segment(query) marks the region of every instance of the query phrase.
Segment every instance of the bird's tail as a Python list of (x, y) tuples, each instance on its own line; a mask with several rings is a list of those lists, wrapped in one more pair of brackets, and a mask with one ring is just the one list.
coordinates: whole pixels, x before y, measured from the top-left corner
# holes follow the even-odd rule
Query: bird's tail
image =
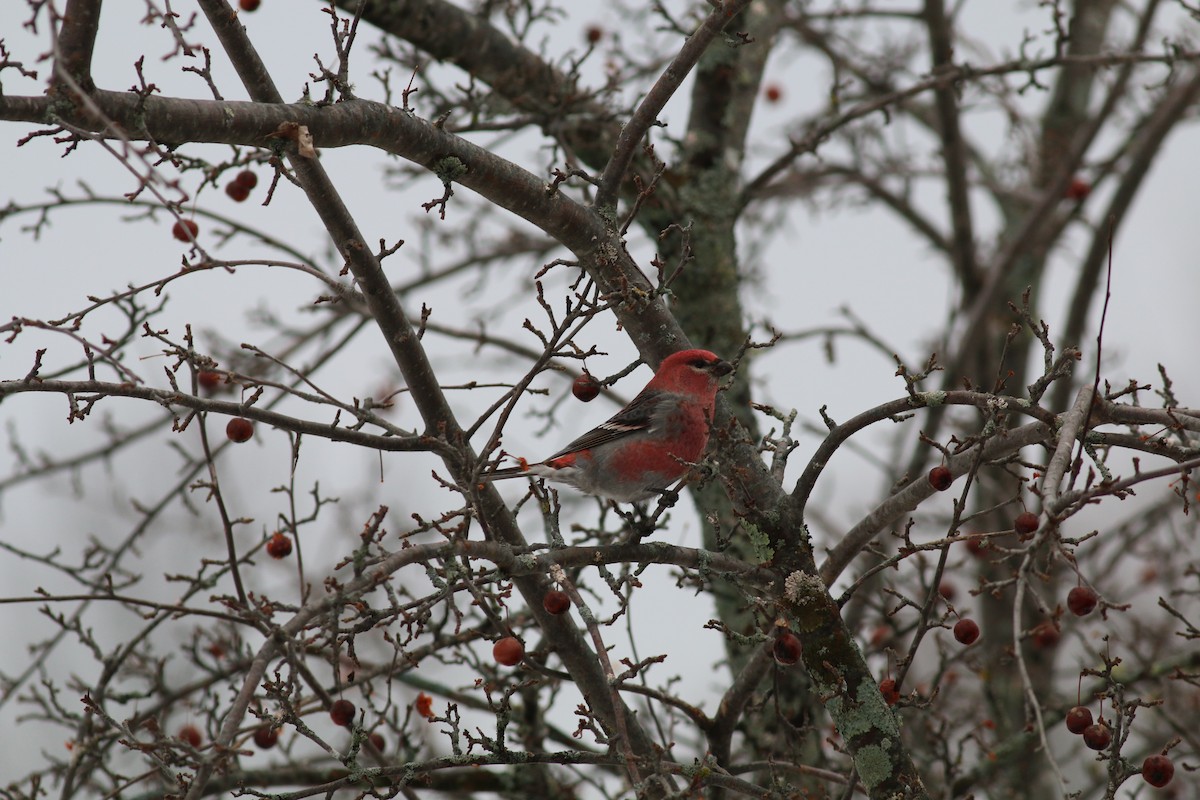
[(520, 466), (500, 469), (478, 475), (480, 481), (491, 481), (519, 477), (523, 476), (527, 477), (531, 475), (527, 466)]
[(496, 469), (486, 473), (479, 475), (479, 480), (487, 482), (504, 479), (526, 476), (531, 476), (530, 467), (525, 458), (518, 458), (518, 465), (514, 467)]

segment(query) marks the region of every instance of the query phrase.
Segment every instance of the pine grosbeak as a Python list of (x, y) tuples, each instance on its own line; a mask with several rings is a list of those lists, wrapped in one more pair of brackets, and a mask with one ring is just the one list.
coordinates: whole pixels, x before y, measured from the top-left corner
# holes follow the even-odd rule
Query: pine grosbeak
[(685, 475), (692, 465), (700, 460), (708, 440), (719, 379), (733, 370), (732, 365), (707, 350), (694, 349), (678, 352), (666, 358), (645, 388), (621, 411), (544, 461), (496, 471), (479, 476), (484, 480), (535, 476), (565, 483), (584, 492), (621, 502), (637, 502), (669, 493), (673, 483)]

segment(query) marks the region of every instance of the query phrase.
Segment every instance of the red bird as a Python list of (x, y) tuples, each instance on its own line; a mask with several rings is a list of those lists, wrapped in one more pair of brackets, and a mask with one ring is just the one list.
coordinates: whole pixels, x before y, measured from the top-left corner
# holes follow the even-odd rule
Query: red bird
[(732, 372), (733, 366), (707, 350), (694, 349), (677, 352), (664, 359), (654, 377), (633, 400), (610, 419), (580, 437), (546, 460), (480, 475), (482, 480), (537, 476), (572, 486), (584, 492), (620, 502), (639, 502), (658, 495), (670, 494), (671, 486), (700, 460), (707, 444), (720, 378)]

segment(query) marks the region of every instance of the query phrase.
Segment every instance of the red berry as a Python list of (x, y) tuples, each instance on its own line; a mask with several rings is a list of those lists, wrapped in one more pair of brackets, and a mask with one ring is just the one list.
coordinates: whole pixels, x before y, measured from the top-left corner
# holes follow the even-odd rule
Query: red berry
[(944, 466), (936, 466), (930, 470), (928, 477), (928, 481), (933, 488), (939, 491), (944, 491), (950, 488), (953, 482), (953, 476), (950, 470)]
[(275, 532), (266, 544), (267, 553), (273, 558), (278, 559), (283, 559), (290, 555), (293, 549), (292, 540), (281, 532)]
[(507, 666), (514, 666), (520, 663), (524, 657), (524, 648), (521, 642), (513, 636), (507, 636), (496, 641), (493, 647), (493, 658), (498, 663)]
[(572, 393), (579, 400), (583, 402), (589, 402), (598, 396), (600, 389), (600, 383), (590, 374), (586, 372), (575, 379), (572, 386)]
[(336, 725), (347, 727), (352, 724), (356, 716), (356, 707), (352, 702), (344, 699), (339, 699), (332, 704), (329, 712), (332, 720)]
[(588, 25), (585, 31), (585, 37), (587, 42), (591, 44), (596, 44), (604, 37), (604, 30), (600, 25)]
[(385, 751), (385, 741), (381, 734), (373, 732), (367, 737), (372, 746), (381, 753)]
[(986, 552), (989, 546), (986, 538), (978, 534), (972, 534), (966, 538), (964, 543), (966, 548), (971, 555), (977, 558), (982, 558), (986, 557)]
[(1082, 200), (1089, 196), (1091, 189), (1091, 185), (1086, 181), (1078, 177), (1074, 177), (1071, 181), (1064, 193), (1065, 198), (1072, 200)]
[(234, 180), (225, 187), (225, 193), (236, 202), (243, 202), (249, 197), (250, 191), (249, 187)]
[(782, 89), (776, 84), (771, 83), (766, 86), (764, 92), (765, 99), (770, 103), (778, 103), (782, 97)]
[(1039, 526), (1039, 519), (1037, 515), (1031, 512), (1025, 511), (1018, 515), (1015, 519), (1013, 525), (1014, 529), (1018, 534), (1025, 535), (1031, 534), (1038, 530)]
[(198, 224), (193, 220), (177, 220), (172, 227), (172, 233), (173, 237), (182, 242), (189, 243), (198, 236), (199, 228)]
[(234, 178), (234, 182), (243, 186), (250, 191), (258, 185), (258, 176), (251, 170), (247, 169), (239, 172)]
[(900, 694), (896, 688), (895, 680), (891, 678), (887, 678), (880, 682), (879, 689), (883, 698), (888, 705), (893, 707), (900, 698)]
[(197, 378), (198, 385), (203, 389), (207, 391), (214, 391), (220, 386), (222, 379), (222, 375), (217, 372), (207, 370), (203, 370), (198, 373)]
[(199, 748), (202, 741), (202, 737), (200, 731), (193, 725), (189, 724), (182, 727), (177, 734), (177, 738), (185, 742), (194, 748)]
[(1094, 610), (1098, 603), (1098, 598), (1094, 590), (1089, 587), (1083, 586), (1076, 586), (1070, 590), (1067, 600), (1067, 605), (1071, 612), (1077, 616), (1085, 616), (1089, 614)]
[(1061, 637), (1061, 631), (1058, 625), (1051, 621), (1047, 620), (1040, 623), (1031, 630), (1030, 637), (1035, 646), (1044, 649), (1052, 647), (1057, 644)]
[(560, 615), (566, 612), (569, 608), (571, 604), (569, 597), (566, 593), (558, 590), (552, 590), (547, 592), (543, 599), (543, 605), (545, 610), (552, 615)]
[(1067, 714), (1065, 720), (1069, 731), (1074, 734), (1078, 735), (1083, 733), (1087, 728), (1093, 724), (1093, 717), (1091, 712), (1087, 707), (1077, 706), (1071, 709)]
[(253, 422), (244, 418), (239, 417), (231, 419), (227, 424), (226, 433), (228, 438), (235, 443), (243, 443), (252, 438), (254, 431)]
[(1152, 786), (1160, 788), (1165, 786), (1172, 780), (1175, 769), (1172, 760), (1165, 755), (1157, 754), (1148, 757), (1143, 761), (1142, 772), (1143, 779)]
[(414, 707), (417, 713), (427, 719), (432, 720), (435, 716), (432, 706), (432, 697), (421, 691), (415, 700)]
[(773, 648), (773, 654), (776, 662), (784, 666), (790, 666), (795, 664), (800, 660), (802, 653), (802, 645), (800, 639), (791, 632), (783, 632), (776, 638)]
[(1082, 735), (1085, 743), (1088, 748), (1099, 751), (1105, 749), (1111, 742), (1112, 737), (1110, 728), (1102, 720), (1085, 728)]
[(249, 12), (254, 12), (261, 6), (261, 0), (239, 0), (239, 5), (242, 10)]
[(938, 587), (938, 592), (941, 597), (948, 601), (952, 601), (957, 594), (957, 588), (953, 583), (947, 580), (943, 580)]
[(978, 625), (974, 620), (967, 618), (963, 618), (956, 623), (953, 629), (953, 633), (957, 641), (964, 645), (971, 645), (977, 640), (980, 634), (980, 630)]
[(894, 635), (894, 631), (890, 626), (884, 625), (878, 625), (871, 634), (870, 643), (875, 649), (882, 649), (892, 641)]
[(259, 749), (264, 750), (274, 747), (278, 739), (278, 729), (268, 724), (260, 727), (256, 729), (253, 739), (255, 744)]

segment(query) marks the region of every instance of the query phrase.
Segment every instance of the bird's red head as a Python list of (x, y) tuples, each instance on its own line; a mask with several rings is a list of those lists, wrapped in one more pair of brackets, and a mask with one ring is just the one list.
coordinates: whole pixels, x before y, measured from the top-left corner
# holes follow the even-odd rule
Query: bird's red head
[(715, 395), (721, 377), (734, 370), (731, 364), (710, 351), (699, 349), (691, 349), (674, 353), (663, 360), (648, 387), (663, 391), (692, 394), (711, 400)]

